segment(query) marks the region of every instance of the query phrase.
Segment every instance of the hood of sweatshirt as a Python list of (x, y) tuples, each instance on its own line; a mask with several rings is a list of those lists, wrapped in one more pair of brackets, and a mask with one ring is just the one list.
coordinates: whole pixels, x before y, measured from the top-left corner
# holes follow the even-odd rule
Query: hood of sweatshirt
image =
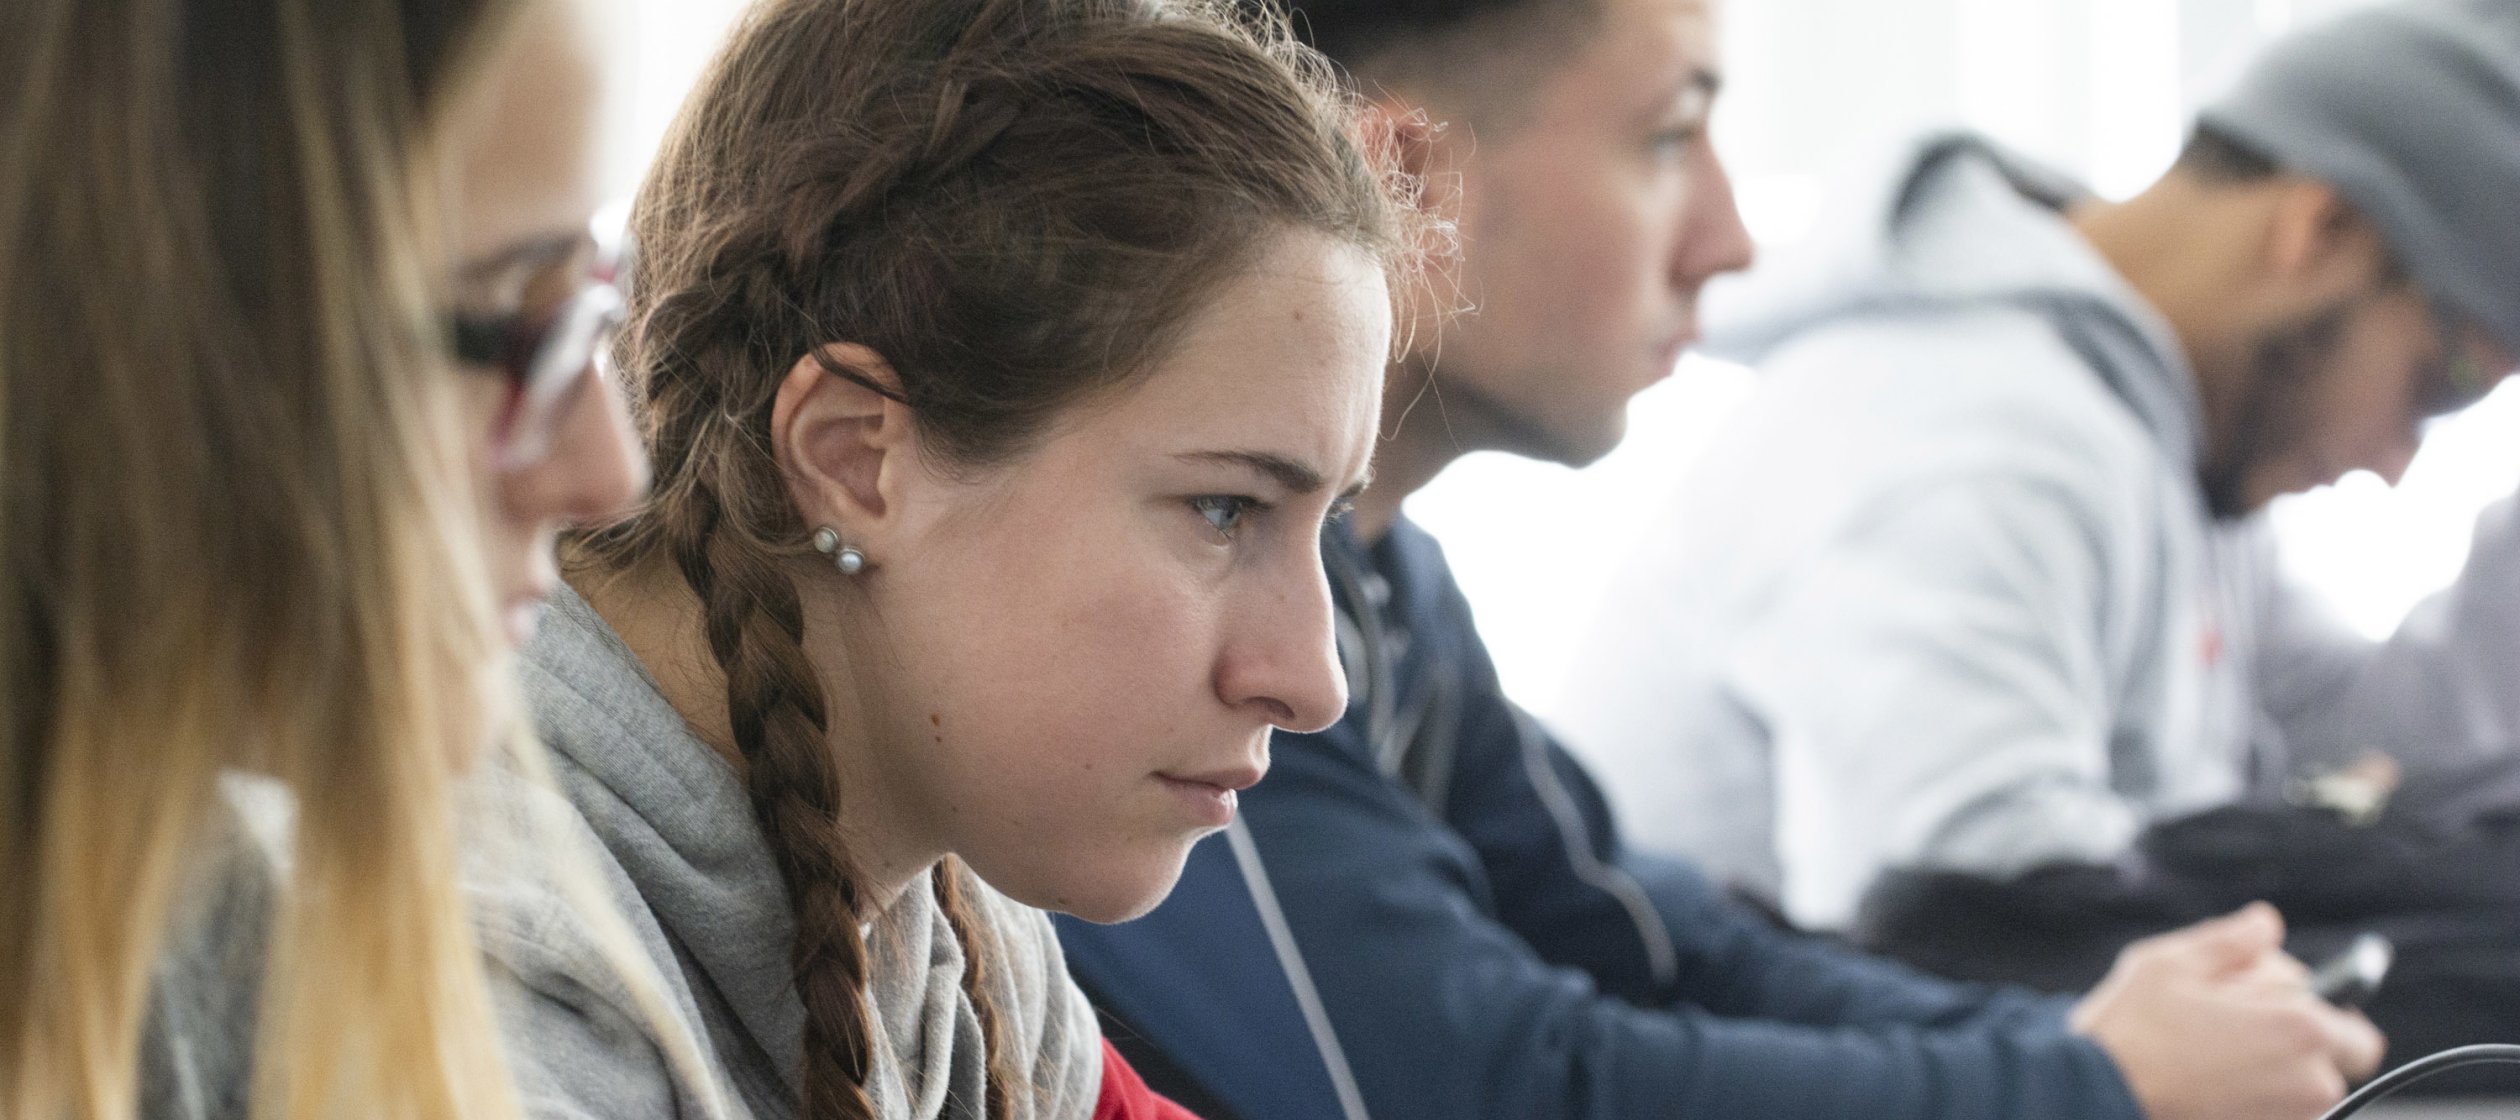
[(1808, 239), (1767, 259), (1749, 275), (1709, 288), (1707, 354), (1753, 365), (1807, 332), (1847, 319), (1924, 314), (1991, 305), (2017, 306), (2044, 317), (2143, 422), (2174, 462), (2193, 464), (2202, 436), (2202, 414), (2191, 369), (2167, 323), (2065, 219), (2064, 211), (2090, 194), (2071, 179), (1974, 135), (1942, 132), (1900, 149), (1887, 170), (1840, 197)]
[[(802, 1043), (803, 1010), (791, 986), (789, 959), (795, 931), (783, 880), (758, 828), (748, 798), (731, 767), (695, 737), (634, 656), (582, 598), (564, 586), (553, 596), (534, 642), (526, 649), (523, 682), (559, 778), (574, 805), (629, 878), (675, 948), (720, 994), (754, 1044), (784, 1059)], [(776, 1062), (791, 1094), (798, 1090), (794, 1061)]]
[[(703, 1021), (696, 1025), (735, 1086), (763, 1116), (791, 1115), (798, 1097), (804, 1010), (790, 979), (794, 926), (784, 883), (734, 768), (694, 735), (635, 656), (582, 598), (564, 586), (554, 595), (537, 636), (524, 653), (521, 679), (562, 789), (654, 919), (647, 948), (662, 968), (686, 978)], [(927, 871), (869, 924), (867, 1000), (879, 1044), (868, 1087), (881, 1117), (960, 1118), (975, 1109), (986, 1074), (975, 1013), (962, 988), (965, 954), (933, 895)], [(1046, 916), (979, 885), (969, 892), (990, 962), (985, 974), (1017, 1069), (1030, 1076), (1017, 1115), (1060, 1118), (1089, 1111), (1100, 1080), (1099, 1031), (1067, 974)]]

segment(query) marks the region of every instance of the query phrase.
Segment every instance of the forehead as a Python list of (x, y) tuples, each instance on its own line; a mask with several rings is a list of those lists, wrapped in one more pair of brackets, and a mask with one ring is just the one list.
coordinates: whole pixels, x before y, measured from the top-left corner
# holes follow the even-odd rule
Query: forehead
[(1600, 5), (1599, 26), (1582, 49), (1576, 51), (1545, 86), (1541, 99), (1586, 113), (1597, 113), (1610, 106), (1633, 106), (1644, 112), (1664, 107), (1672, 97), (1695, 86), (1700, 75), (1715, 77), (1720, 64), (1715, 5), (1711, 0), (1593, 0)]
[(456, 247), (459, 261), (475, 260), (516, 242), (581, 228), (597, 201), (596, 140), (604, 79), (577, 0), (544, 0), (529, 5), (475, 73), (471, 87), (451, 105), (445, 133), (447, 197), (457, 216)]
[(1219, 449), (1264, 451), (1311, 463), (1342, 488), (1366, 465), (1379, 405), (1383, 367), (1389, 357), (1391, 311), (1382, 270), (1363, 251), (1316, 235), (1296, 234), (1279, 238), (1252, 268), (1227, 281), (1191, 318), (1180, 338), (1147, 374), (1102, 403), (1078, 410), (1052, 442), (1171, 455)]

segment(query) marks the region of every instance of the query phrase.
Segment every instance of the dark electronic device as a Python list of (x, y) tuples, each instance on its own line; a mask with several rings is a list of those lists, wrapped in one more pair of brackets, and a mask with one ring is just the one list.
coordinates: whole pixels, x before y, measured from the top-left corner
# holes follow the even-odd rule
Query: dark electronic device
[(2314, 993), (2337, 1007), (2355, 1008), (2367, 1003), (2377, 992), (2393, 961), (2394, 949), (2388, 939), (2376, 933), (2366, 932), (2359, 935), (2341, 952), (2313, 970), (2308, 981)]

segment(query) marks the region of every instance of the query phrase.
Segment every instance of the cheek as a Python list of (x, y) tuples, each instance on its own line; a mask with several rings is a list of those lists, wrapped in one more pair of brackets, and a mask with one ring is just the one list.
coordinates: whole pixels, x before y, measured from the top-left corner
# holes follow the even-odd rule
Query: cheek
[(1468, 245), (1473, 273), (1486, 297), (1464, 327), (1489, 319), (1500, 333), (1511, 332), (1537, 351), (1526, 358), (1601, 362), (1646, 349), (1669, 296), (1664, 251), (1675, 231), (1679, 206), (1662, 204), (1649, 184), (1623, 181), (1604, 174), (1585, 182), (1564, 181), (1535, 187), (1507, 199), (1492, 240)]
[[(954, 605), (930, 643), (938, 672), (917, 691), (940, 699), (918, 718), (935, 717), (927, 737), (948, 746), (964, 772), (946, 779), (989, 787), (1058, 786), (1068, 793), (1161, 768), (1166, 745), (1180, 743), (1217, 703), (1210, 673), (1216, 624), (1184, 569), (1117, 518), (1095, 527), (1073, 518), (1058, 528), (972, 543), (951, 587), (930, 585), (919, 592)], [(1055, 791), (1014, 789), (1017, 796)]]
[(462, 375), (456, 403), (456, 412), (468, 458), (471, 479), (482, 498), (481, 511), (494, 570), (521, 561), (515, 553), (530, 548), (539, 527), (532, 518), (522, 515), (508, 493), (509, 478), (495, 466), (494, 437), (510, 400), (506, 381), (499, 378), (468, 373)]
[(1054, 546), (1038, 547), (1023, 564), (973, 566), (971, 592), (956, 616), (955, 662), (929, 686), (948, 700), (912, 717), (931, 755), (937, 801), (948, 809), (947, 844), (999, 889), (1029, 904), (1110, 921), (1144, 909), (1167, 888), (1197, 830), (1186, 827), (1174, 797), (1151, 775), (1214, 757), (1225, 728), (1211, 678), (1214, 627), (1195, 588), (1170, 564), (1128, 562), (1125, 548), (1106, 538), (1082, 555)]
[(457, 390), (454, 397), (456, 417), (475, 475), (488, 478), (493, 475), (494, 436), (506, 409), (510, 394), (506, 380), (490, 375), (467, 372), (457, 375)]
[(2329, 454), (2353, 460), (2350, 466), (2371, 467), (2374, 459), (2391, 455), (2415, 438), (2421, 419), (2417, 402), (2424, 370), (2405, 347), (2384, 344), (2389, 340), (2365, 336), (2341, 351), (2318, 396), (2318, 427), (2326, 437)]

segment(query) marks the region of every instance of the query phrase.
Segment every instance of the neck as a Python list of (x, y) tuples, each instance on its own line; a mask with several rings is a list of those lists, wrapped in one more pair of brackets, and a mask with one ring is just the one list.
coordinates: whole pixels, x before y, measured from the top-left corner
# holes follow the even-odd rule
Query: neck
[(2231, 415), (2251, 363), (2249, 331), (2235, 329), (2238, 317), (2232, 314), (2233, 287), (2225, 267), (2236, 230), (2245, 228), (2241, 216), (2200, 196), (2198, 189), (2173, 177), (2125, 203), (2087, 202), (2070, 211), (2067, 218), (2077, 231), (2145, 303), (2165, 319), (2187, 362), (2201, 406), (2207, 444), (2216, 444)]
[[(750, 781), (751, 767), (736, 741), (729, 714), (728, 677), (708, 643), (701, 604), (671, 562), (655, 559), (620, 573), (572, 570), (567, 578), (642, 665), (693, 735), (734, 769), (740, 780)], [(892, 823), (894, 799), (883, 794), (884, 782), (859, 751), (840, 749), (840, 745), (872, 742), (855, 688), (837, 684), (818, 662), (814, 670), (822, 679), (828, 728), (825, 745), (832, 752), (841, 788), (839, 822), (869, 919), (889, 905), (914, 877), (943, 855), (906, 840), (912, 833)], [(813, 618), (805, 632), (833, 633), (836, 619)]]
[(1389, 371), (1381, 422), (1384, 436), (1375, 450), (1373, 484), (1356, 499), (1352, 522), (1360, 540), (1368, 544), (1379, 541), (1397, 519), (1407, 498), (1436, 479), (1455, 461), (1468, 454), (1496, 446), (1483, 434), (1474, 411), (1455, 404), (1450, 409), (1422, 363), (1412, 359), (1395, 364)]

